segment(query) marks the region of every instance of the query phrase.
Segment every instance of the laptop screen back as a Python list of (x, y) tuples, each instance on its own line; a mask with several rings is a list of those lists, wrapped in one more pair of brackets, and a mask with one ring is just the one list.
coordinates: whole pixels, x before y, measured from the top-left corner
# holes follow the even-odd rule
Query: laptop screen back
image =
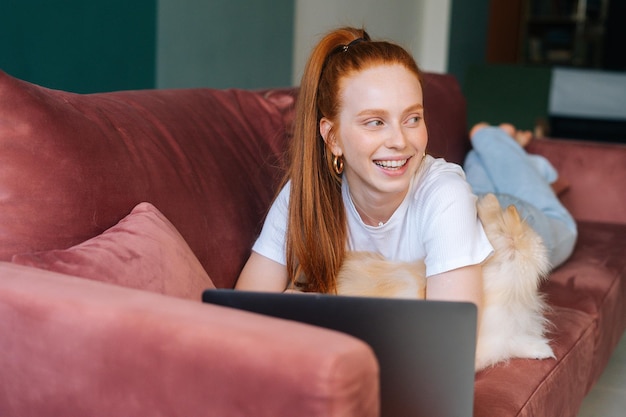
[(476, 307), (471, 303), (391, 299), (311, 294), (285, 294), (222, 290), (206, 290), (203, 295), (204, 302), (235, 308), (319, 326), (347, 333), (364, 341), (371, 346), (379, 361), (381, 376), (381, 416), (388, 417), (418, 416), (461, 417), (473, 416), (474, 364), (476, 329)]

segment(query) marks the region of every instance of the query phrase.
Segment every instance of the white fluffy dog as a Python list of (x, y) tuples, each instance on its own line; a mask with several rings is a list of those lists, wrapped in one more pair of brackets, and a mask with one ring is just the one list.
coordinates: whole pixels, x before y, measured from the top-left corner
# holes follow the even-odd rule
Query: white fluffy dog
[[(522, 219), (513, 205), (503, 211), (496, 197), (490, 193), (480, 200), (477, 207), (479, 216), (495, 252), (483, 265), (484, 305), (478, 333), (475, 367), (477, 371), (512, 358), (523, 358), (542, 359), (555, 357), (545, 335), (548, 322), (544, 316), (547, 306), (538, 291), (539, 284), (549, 271), (549, 264), (545, 247), (537, 233)], [(412, 298), (425, 299), (426, 288), (425, 267), (423, 262), (407, 263), (386, 261), (381, 255), (367, 252), (349, 252), (340, 271), (337, 284), (337, 294), (383, 297)]]

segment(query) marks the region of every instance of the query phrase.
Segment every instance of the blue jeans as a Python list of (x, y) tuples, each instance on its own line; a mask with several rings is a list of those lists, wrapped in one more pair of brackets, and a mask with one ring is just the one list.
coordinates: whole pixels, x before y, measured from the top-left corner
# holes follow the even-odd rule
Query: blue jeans
[(546, 159), (540, 156), (528, 154), (514, 139), (501, 129), (496, 127), (485, 127), (477, 132), (472, 139), (473, 148), (466, 157), (464, 167), (468, 180), (475, 194), (482, 195), (489, 193), (495, 194), (503, 207), (514, 204), (521, 215), (542, 238), (548, 250), (550, 262), (553, 268), (564, 262), (572, 253), (577, 237), (577, 227), (574, 219), (562, 204), (551, 188), (550, 183), (556, 180), (558, 174)]

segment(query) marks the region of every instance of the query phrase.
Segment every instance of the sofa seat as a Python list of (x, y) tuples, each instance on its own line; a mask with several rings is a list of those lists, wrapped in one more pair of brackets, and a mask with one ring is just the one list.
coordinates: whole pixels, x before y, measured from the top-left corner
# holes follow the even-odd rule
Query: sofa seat
[[(626, 243), (623, 238), (626, 234), (626, 225), (581, 221), (579, 225), (579, 239), (570, 260), (552, 272), (549, 280), (545, 281), (541, 289), (551, 307), (548, 318), (551, 322), (549, 336), (557, 359), (536, 361), (516, 359), (478, 373), (476, 379), (475, 417), (487, 417), (495, 415), (514, 415), (515, 410), (519, 410), (519, 416), (552, 415), (575, 415), (583, 399), (606, 365), (624, 330), (623, 325), (626, 314), (626, 288), (622, 278), (626, 272)], [(610, 323), (621, 323), (617, 327)]]
[(515, 416), (521, 417), (548, 416), (575, 416), (582, 400), (587, 391), (588, 379), (592, 365), (589, 359), (593, 354), (595, 343), (594, 337), (595, 325), (592, 317), (577, 310), (556, 306), (548, 318), (552, 321), (553, 331), (549, 336), (553, 339), (551, 344), (557, 359), (536, 360), (522, 359), (514, 359), (477, 373), (475, 383), (474, 417)]
[[(588, 389), (597, 380), (608, 362), (614, 347), (618, 344), (623, 333), (626, 317), (626, 284), (623, 278), (626, 273), (626, 240), (626, 225), (583, 221), (578, 223), (579, 236), (575, 251), (570, 260), (561, 267), (552, 272), (549, 280), (544, 285), (542, 289), (551, 305), (572, 308), (587, 314), (594, 319), (594, 338), (598, 341), (593, 357), (593, 371), (590, 376)], [(618, 326), (612, 325), (618, 322)]]

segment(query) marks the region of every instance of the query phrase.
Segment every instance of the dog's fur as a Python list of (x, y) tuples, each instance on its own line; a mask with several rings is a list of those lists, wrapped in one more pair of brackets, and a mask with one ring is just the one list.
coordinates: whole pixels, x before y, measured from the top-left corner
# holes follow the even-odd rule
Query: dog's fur
[[(477, 205), (478, 214), (495, 253), (483, 263), (484, 303), (478, 336), (475, 367), (477, 371), (512, 358), (524, 358), (541, 359), (555, 357), (545, 335), (548, 322), (544, 316), (547, 306), (538, 291), (538, 286), (550, 269), (545, 246), (536, 232), (522, 219), (513, 205), (503, 211), (495, 195), (489, 194), (482, 198)], [(381, 255), (367, 252), (349, 252), (339, 273), (337, 284), (337, 294), (383, 297), (410, 298), (425, 298), (426, 288), (425, 267), (423, 262), (407, 263), (386, 261)]]

